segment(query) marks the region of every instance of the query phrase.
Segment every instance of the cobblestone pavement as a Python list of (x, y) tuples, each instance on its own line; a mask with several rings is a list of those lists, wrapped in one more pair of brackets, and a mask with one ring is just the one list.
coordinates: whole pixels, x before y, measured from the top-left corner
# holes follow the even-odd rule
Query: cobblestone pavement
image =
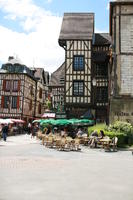
[(8, 137), (6, 142), (0, 141), (0, 200), (83, 200), (81, 199), (88, 200), (88, 199), (95, 200), (133, 200), (133, 157), (130, 151), (119, 151), (114, 153), (104, 152), (104, 150), (98, 149), (90, 149), (87, 147), (83, 147), (81, 152), (61, 152), (54, 149), (45, 148), (40, 142), (39, 140), (33, 139), (28, 135), (23, 135)]

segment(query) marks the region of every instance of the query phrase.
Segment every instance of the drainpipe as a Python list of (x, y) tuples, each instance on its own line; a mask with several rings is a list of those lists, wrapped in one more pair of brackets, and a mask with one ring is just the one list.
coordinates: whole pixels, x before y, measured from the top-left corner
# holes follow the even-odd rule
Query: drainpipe
[(34, 111), (34, 119), (36, 116), (36, 111), (37, 99), (37, 80), (35, 83), (35, 98)]

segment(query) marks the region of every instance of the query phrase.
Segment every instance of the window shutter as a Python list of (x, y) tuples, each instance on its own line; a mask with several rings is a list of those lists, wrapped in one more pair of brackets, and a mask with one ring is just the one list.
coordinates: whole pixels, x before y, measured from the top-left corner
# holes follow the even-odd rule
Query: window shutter
[(6, 80), (3, 80), (3, 91), (7, 90), (6, 89)]
[(19, 79), (18, 81), (18, 93), (20, 90), (20, 85), (21, 81)]
[(20, 103), (19, 100), (20, 102), (20, 97), (18, 95), (17, 100), (17, 109), (19, 109), (19, 105)]
[(2, 96), (1, 99), (1, 108), (4, 108), (4, 96)]

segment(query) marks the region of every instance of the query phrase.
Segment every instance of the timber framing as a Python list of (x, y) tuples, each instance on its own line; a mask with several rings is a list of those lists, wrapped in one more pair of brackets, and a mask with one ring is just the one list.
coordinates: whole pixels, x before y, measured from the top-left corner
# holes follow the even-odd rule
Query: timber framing
[[(60, 33), (59, 40), (59, 45), (65, 49), (65, 70), (64, 99), (64, 103), (68, 118), (69, 117), (79, 117), (83, 114), (90, 109), (93, 113), (95, 118), (100, 116), (99, 112), (103, 113), (102, 121), (106, 121), (108, 117), (108, 97), (109, 81), (108, 77), (109, 67), (109, 54), (111, 41), (108, 33), (98, 34), (94, 33), (94, 13), (84, 13), (84, 15), (81, 13), (65, 13), (64, 16)], [(86, 25), (84, 28), (82, 25), (82, 19)], [(78, 21), (79, 17), (81, 19)]]
[[(44, 95), (45, 91), (44, 74), (44, 69), (40, 68), (36, 69), (38, 70), (32, 69), (31, 69), (20, 63), (16, 63), (16, 59), (13, 57), (9, 57), (9, 59), (7, 63), (2, 65), (2, 69), (0, 71), (0, 117), (3, 118), (16, 118), (23, 119), (28, 122), (28, 121), (33, 119), (35, 118), (39, 118), (43, 115), (44, 111), (43, 106), (44, 108)], [(37, 71), (37, 72), (35, 75), (36, 70)]]

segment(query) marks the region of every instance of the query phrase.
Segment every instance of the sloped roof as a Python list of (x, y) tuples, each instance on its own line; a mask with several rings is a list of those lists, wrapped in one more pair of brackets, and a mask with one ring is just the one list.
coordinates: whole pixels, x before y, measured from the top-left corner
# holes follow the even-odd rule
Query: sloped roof
[(44, 70), (43, 68), (35, 68), (35, 71), (34, 76), (37, 78), (41, 78), (42, 76), (42, 72), (43, 74)]
[(63, 19), (60, 33), (59, 40), (67, 40), (76, 39), (81, 40), (79, 39), (85, 40), (93, 39), (92, 38), (94, 31), (94, 13), (64, 13), (64, 15)]
[(110, 45), (111, 43), (111, 38), (109, 34), (110, 33), (96, 33), (94, 34), (93, 45)]
[(39, 80), (43, 82), (41, 83), (48, 85), (49, 79), (48, 81), (49, 77), (49, 73), (45, 71), (44, 72), (44, 68), (34, 68), (32, 69), (36, 72), (34, 74), (35, 78), (39, 79)]
[(60, 80), (65, 78), (65, 61), (56, 71), (51, 74), (51, 77), (50, 81), (49, 86), (62, 86), (62, 83), (61, 85)]

